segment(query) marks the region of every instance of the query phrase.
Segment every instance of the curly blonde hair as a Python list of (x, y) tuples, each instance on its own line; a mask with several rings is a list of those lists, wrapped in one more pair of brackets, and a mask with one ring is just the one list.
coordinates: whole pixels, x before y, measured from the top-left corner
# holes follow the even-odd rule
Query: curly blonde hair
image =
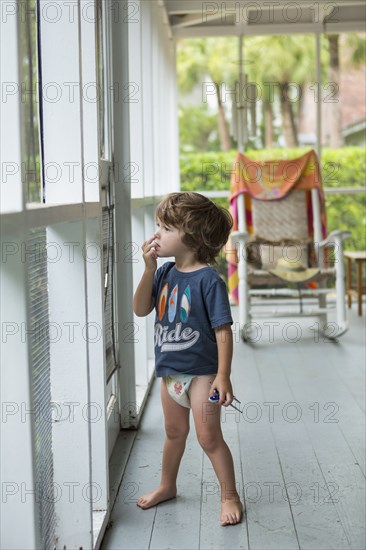
[(165, 224), (178, 228), (183, 233), (182, 242), (191, 249), (195, 251), (196, 259), (203, 263), (216, 264), (216, 258), (227, 241), (233, 226), (233, 220), (231, 215), (227, 209), (218, 206), (210, 200), (199, 193), (191, 192), (175, 192), (166, 196), (158, 205), (155, 213), (156, 219)]

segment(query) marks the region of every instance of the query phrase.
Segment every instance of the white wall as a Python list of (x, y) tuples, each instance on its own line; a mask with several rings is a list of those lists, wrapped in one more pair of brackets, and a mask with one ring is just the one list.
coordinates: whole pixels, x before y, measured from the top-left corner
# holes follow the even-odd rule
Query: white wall
[[(114, 107), (113, 133), (115, 161), (120, 163), (116, 186), (116, 237), (122, 256), (117, 266), (117, 309), (120, 368), (120, 398), (122, 407), (136, 399), (135, 379), (139, 382), (140, 398), (151, 377), (152, 355), (152, 316), (141, 325), (140, 340), (132, 345), (129, 336), (133, 317), (131, 296), (142, 265), (141, 251), (127, 246), (135, 239), (137, 244), (154, 230), (154, 197), (179, 189), (177, 108), (176, 104), (175, 49), (164, 20), (162, 7), (155, 1), (120, 2), (112, 4), (121, 8), (119, 23), (113, 25), (114, 71), (119, 86), (120, 100)], [(1, 268), (1, 314), (5, 321), (27, 325), (29, 290), (25, 263), (19, 251), (31, 228), (46, 227), (48, 239), (62, 254), (56, 264), (50, 258), (48, 268), (48, 292), (50, 308), (47, 322), (57, 326), (103, 326), (103, 268), (101, 255), (95, 263), (82, 254), (87, 243), (93, 243), (102, 251), (100, 181), (87, 181), (82, 169), (89, 162), (100, 164), (97, 134), (97, 104), (88, 102), (82, 94), (75, 94), (75, 101), (62, 100), (44, 105), (44, 161), (57, 163), (61, 167), (72, 162), (76, 167), (73, 179), (65, 169), (57, 184), (46, 177), (46, 203), (27, 208), (19, 172), (9, 179), (1, 188), (2, 208), (2, 239), (17, 250)], [(91, 425), (78, 412), (73, 423), (68, 416), (53, 427), (54, 480), (61, 488), (75, 483), (75, 500), (69, 501), (68, 488), (56, 504), (58, 548), (91, 547), (96, 524), (93, 512), (111, 506), (108, 489), (108, 462), (104, 338), (88, 342), (81, 331), (76, 338), (63, 331), (63, 341), (51, 345), (50, 364), (52, 399), (59, 406), (77, 402), (81, 405), (97, 403), (102, 411), (100, 420)], [(52, 24), (46, 18), (42, 19), (42, 66), (44, 82), (55, 81), (62, 89), (63, 83), (72, 81), (79, 85), (92, 82), (96, 75), (94, 23), (90, 10), (86, 18), (81, 0), (70, 20), (66, 6), (59, 4), (63, 16)], [(1, 436), (6, 459), (1, 461), (2, 482), (25, 482), (27, 490), (34, 486), (34, 464), (35, 456), (32, 414), (21, 424), (18, 415), (13, 414)], [(40, 534), (36, 496), (28, 494), (25, 505), (18, 487), (9, 486), (5, 514), (2, 508), (2, 542), (5, 548), (39, 548)], [(25, 403), (28, 411), (32, 404), (31, 386), (32, 368), (29, 341), (20, 342), (16, 333), (2, 349), (2, 400)], [(4, 117), (5, 130), (9, 133), (8, 144), (1, 148), (2, 161), (13, 161), (19, 167), (22, 156), (22, 107), (19, 93), (9, 96)], [(1, 45), (6, 38), (8, 52), (0, 79), (20, 84), (18, 41), (18, 14), (13, 1), (13, 15), (1, 28)], [(98, 487), (101, 497), (93, 503), (81, 491), (92, 484)], [(138, 215), (134, 200), (143, 200), (149, 196)], [(18, 455), (17, 461), (5, 452), (10, 445)], [(69, 245), (75, 245), (75, 254), (75, 259), (70, 259)], [(17, 525), (25, 510), (27, 518), (17, 530)], [(131, 16), (131, 8), (138, 5), (138, 15)], [(17, 373), (8, 369), (15, 364), (19, 366)], [(130, 254), (139, 261), (131, 265)]]
[(178, 138), (177, 100), (175, 49), (174, 41), (169, 38), (168, 27), (164, 20), (163, 8), (155, 0), (138, 2), (140, 10), (133, 18), (139, 21), (129, 23), (129, 48), (130, 70), (129, 92), (130, 104), (130, 132), (131, 162), (135, 163), (134, 170), (138, 170), (133, 178), (131, 186), (131, 199), (164, 194), (179, 189), (179, 161)]
[[(130, 137), (132, 220), (132, 238), (134, 254), (133, 263), (133, 285), (135, 290), (145, 267), (141, 252), (141, 245), (155, 230), (154, 210), (160, 196), (178, 190), (180, 186), (179, 179), (178, 119), (177, 102), (176, 61), (175, 43), (169, 36), (169, 29), (165, 21), (163, 8), (156, 0), (138, 2), (139, 11), (131, 18), (129, 26), (129, 75)], [(153, 372), (153, 330), (154, 312), (145, 319), (134, 316), (135, 336), (134, 352), (137, 408), (141, 406)]]

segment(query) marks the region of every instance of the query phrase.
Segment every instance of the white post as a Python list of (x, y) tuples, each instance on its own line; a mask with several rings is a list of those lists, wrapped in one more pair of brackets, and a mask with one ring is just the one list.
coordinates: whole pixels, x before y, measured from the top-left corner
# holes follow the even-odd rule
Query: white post
[(341, 234), (334, 237), (335, 248), (335, 252), (336, 286), (336, 302), (337, 322), (338, 334), (340, 335), (347, 330), (346, 313), (346, 303), (345, 298), (346, 294), (345, 281), (345, 274), (343, 252), (343, 244)]
[[(132, 309), (133, 285), (133, 278), (132, 263), (128, 262), (118, 261), (116, 265), (117, 299), (116, 305), (118, 322), (117, 337), (119, 343), (118, 354), (118, 360), (121, 367), (119, 371), (119, 383), (121, 414), (121, 428), (135, 428), (137, 423), (134, 412), (136, 407), (135, 370), (135, 359), (133, 342), (126, 342), (126, 327), (133, 327), (134, 318)], [(112, 18), (113, 79), (114, 85), (122, 89), (126, 82), (130, 82), (129, 69), (132, 54), (129, 49), (129, 33), (134, 24), (128, 22), (128, 18)], [(131, 181), (126, 181), (124, 175), (116, 179), (115, 193), (116, 215), (115, 238), (120, 247), (123, 251), (123, 246), (132, 243), (131, 220)], [(117, 166), (130, 166), (131, 161), (130, 132), (130, 107), (127, 102), (119, 101), (114, 104), (114, 122), (113, 129), (114, 151), (114, 161)], [(127, 2), (123, 1), (121, 5), (121, 14), (127, 7)]]
[[(320, 177), (322, 177), (321, 162), (322, 138), (322, 84), (321, 61), (321, 53), (320, 32), (315, 32), (316, 50), (316, 68), (317, 82), (316, 107), (317, 116), (316, 119), (316, 135), (317, 139), (316, 144), (316, 148), (319, 164)], [(311, 194), (313, 214), (313, 231), (315, 247), (315, 253), (318, 265), (320, 268), (324, 267), (324, 249), (320, 248), (319, 244), (323, 238), (321, 224), (321, 220), (320, 203), (318, 191), (315, 189), (311, 189)], [(320, 309), (326, 309), (327, 305), (327, 298), (325, 294), (319, 294), (318, 299)], [(325, 328), (327, 321), (327, 314), (321, 314), (318, 318)], [(322, 280), (319, 284), (319, 289), (325, 289), (325, 282)]]
[(239, 99), (237, 103), (238, 123), (238, 146), (239, 152), (244, 153), (244, 111), (245, 105), (243, 101), (243, 92), (245, 83), (244, 79), (243, 64), (243, 35), (240, 35), (239, 40)]
[[(316, 32), (315, 36), (316, 42), (316, 60), (317, 86), (318, 90), (316, 107), (317, 105), (317, 136), (316, 149), (319, 162), (321, 164), (321, 147), (322, 119), (321, 121), (322, 113), (322, 96), (321, 92), (322, 88), (321, 61), (321, 54), (320, 33)], [(315, 188), (311, 192), (313, 212), (313, 224), (315, 247), (318, 263), (320, 267), (324, 267), (324, 255), (319, 253), (319, 244), (323, 238), (321, 227), (320, 205), (318, 192)]]
[[(245, 258), (245, 235), (247, 231), (245, 216), (245, 206), (244, 195), (240, 194), (237, 199), (238, 217), (238, 231), (239, 233), (237, 242), (238, 264), (237, 266), (239, 283), (238, 284), (239, 312), (239, 319), (240, 327), (243, 328), (248, 321), (249, 311), (249, 301), (247, 279), (247, 268)], [(245, 78), (243, 68), (243, 35), (241, 34), (239, 38), (239, 91), (238, 114), (238, 144), (239, 152), (243, 153), (245, 146), (245, 138), (246, 134), (244, 126), (246, 117), (244, 116), (245, 102), (243, 99), (243, 93), (245, 82)]]
[(321, 153), (322, 131), (322, 84), (321, 61), (321, 52), (320, 33), (316, 31), (315, 35), (316, 45), (316, 65), (317, 85), (318, 93), (316, 94), (317, 102), (316, 134), (317, 139), (316, 144), (316, 150), (320, 162), (321, 159)]

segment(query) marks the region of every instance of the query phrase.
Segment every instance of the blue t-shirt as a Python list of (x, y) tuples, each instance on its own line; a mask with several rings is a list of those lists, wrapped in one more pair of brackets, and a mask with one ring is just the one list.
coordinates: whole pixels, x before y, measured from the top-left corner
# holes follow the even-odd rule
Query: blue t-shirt
[(182, 272), (177, 270), (174, 262), (167, 262), (155, 272), (152, 294), (155, 300), (155, 308), (156, 312), (154, 337), (155, 353), (155, 369), (158, 377), (183, 373), (194, 375), (216, 374), (218, 369), (218, 354), (214, 328), (227, 324), (233, 324), (226, 285), (214, 268), (210, 267), (205, 267), (192, 272)]

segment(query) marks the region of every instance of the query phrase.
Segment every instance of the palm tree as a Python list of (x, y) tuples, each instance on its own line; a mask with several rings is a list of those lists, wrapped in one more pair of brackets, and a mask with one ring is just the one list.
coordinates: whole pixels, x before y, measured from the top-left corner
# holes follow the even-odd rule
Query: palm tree
[(315, 77), (316, 66), (315, 59), (314, 37), (307, 35), (300, 35), (274, 36), (268, 36), (248, 37), (245, 42), (244, 50), (253, 62), (249, 66), (249, 78), (259, 86), (262, 93), (265, 121), (265, 138), (266, 146), (271, 146), (273, 139), (273, 104), (276, 98), (280, 104), (282, 123), (282, 131), (287, 146), (292, 147), (298, 145), (296, 116), (300, 110), (293, 107), (297, 104), (299, 106), (304, 84)]
[(231, 97), (237, 75), (237, 39), (233, 37), (225, 38), (209, 38), (203, 39), (188, 39), (178, 44), (177, 60), (178, 82), (181, 91), (187, 93), (202, 82), (202, 101), (207, 103), (207, 94), (215, 93), (218, 110), (218, 128), (221, 150), (226, 151), (231, 149), (232, 145), (225, 113), (224, 105)]

